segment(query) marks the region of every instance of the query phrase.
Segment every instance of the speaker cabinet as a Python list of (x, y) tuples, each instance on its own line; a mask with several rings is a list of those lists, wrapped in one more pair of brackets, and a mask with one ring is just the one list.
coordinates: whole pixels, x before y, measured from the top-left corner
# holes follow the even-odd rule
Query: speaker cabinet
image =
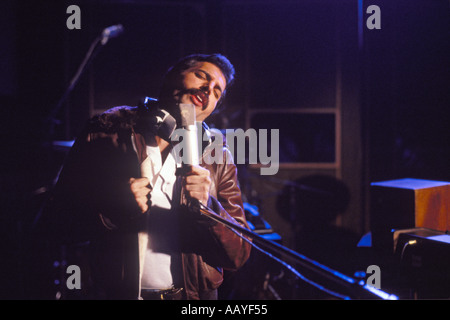
[(374, 248), (384, 248), (392, 252), (393, 248), (393, 237), (392, 230), (420, 227), (443, 231), (450, 229), (450, 210), (450, 183), (446, 182), (406, 178), (404, 179), (376, 182), (372, 183), (370, 191), (371, 197), (371, 205), (370, 220), (372, 236), (372, 244)]

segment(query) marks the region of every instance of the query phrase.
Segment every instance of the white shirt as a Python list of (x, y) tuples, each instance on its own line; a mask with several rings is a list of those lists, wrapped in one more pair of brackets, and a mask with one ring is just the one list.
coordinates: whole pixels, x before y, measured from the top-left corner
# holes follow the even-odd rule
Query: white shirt
[(140, 262), (141, 264), (141, 289), (167, 289), (173, 287), (174, 283), (173, 266), (174, 261), (173, 255), (177, 250), (177, 240), (178, 228), (176, 217), (176, 207), (179, 203), (179, 198), (174, 199), (174, 195), (179, 195), (180, 184), (175, 174), (177, 165), (174, 155), (169, 153), (163, 165), (159, 146), (154, 147), (148, 146), (146, 150), (148, 156), (141, 165), (141, 171), (142, 177), (147, 177), (152, 188), (150, 200), (151, 204), (149, 215), (148, 233), (140, 233), (140, 245), (144, 244), (144, 248), (141, 248)]

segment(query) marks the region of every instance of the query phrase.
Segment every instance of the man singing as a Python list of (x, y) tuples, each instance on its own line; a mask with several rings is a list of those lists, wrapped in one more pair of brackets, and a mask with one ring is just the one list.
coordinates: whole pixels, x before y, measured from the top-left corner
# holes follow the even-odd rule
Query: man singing
[[(205, 160), (212, 155), (207, 147), (208, 141), (198, 148), (204, 151), (201, 155), (200, 165), (193, 165), (182, 171), (170, 134), (175, 125), (180, 128), (180, 104), (194, 104), (196, 121), (203, 122), (222, 101), (234, 77), (234, 69), (228, 59), (219, 54), (205, 55), (197, 54), (183, 58), (170, 69), (166, 75), (158, 98), (137, 107), (116, 107), (92, 118), (71, 149), (51, 199), (52, 224), (65, 244), (86, 243), (89, 249), (88, 262), (81, 270), (89, 291), (90, 298), (103, 299), (217, 299), (217, 290), (223, 280), (223, 269), (236, 270), (247, 261), (251, 245), (230, 229), (199, 214), (188, 205), (193, 199), (207, 206), (222, 217), (247, 228), (237, 176), (237, 172), (230, 151), (223, 146), (223, 164)], [(208, 127), (204, 125), (204, 130), (208, 135)]]

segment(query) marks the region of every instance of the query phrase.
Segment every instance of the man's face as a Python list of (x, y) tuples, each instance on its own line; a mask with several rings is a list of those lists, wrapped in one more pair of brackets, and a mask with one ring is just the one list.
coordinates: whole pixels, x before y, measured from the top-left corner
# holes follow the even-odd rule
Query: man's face
[(174, 96), (178, 103), (191, 103), (195, 105), (197, 121), (204, 121), (215, 109), (219, 100), (224, 92), (226, 87), (226, 79), (219, 68), (214, 64), (207, 62), (198, 62), (197, 64), (183, 72), (180, 78), (180, 84), (177, 89), (173, 92)]

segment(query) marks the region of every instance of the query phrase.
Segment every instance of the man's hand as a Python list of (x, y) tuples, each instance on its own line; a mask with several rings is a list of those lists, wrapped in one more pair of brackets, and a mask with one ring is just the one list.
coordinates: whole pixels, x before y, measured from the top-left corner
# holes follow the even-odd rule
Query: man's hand
[(142, 213), (145, 213), (148, 209), (148, 200), (149, 200), (148, 196), (151, 191), (150, 184), (148, 178), (143, 177), (145, 178), (130, 178), (129, 182), (130, 188), (131, 191), (134, 196), (136, 202), (141, 210)]
[(206, 205), (209, 197), (209, 192), (211, 183), (210, 174), (208, 170), (203, 168), (199, 166), (190, 166), (189, 170), (185, 173), (184, 184), (185, 189), (188, 197), (193, 198), (198, 200), (202, 203)]

